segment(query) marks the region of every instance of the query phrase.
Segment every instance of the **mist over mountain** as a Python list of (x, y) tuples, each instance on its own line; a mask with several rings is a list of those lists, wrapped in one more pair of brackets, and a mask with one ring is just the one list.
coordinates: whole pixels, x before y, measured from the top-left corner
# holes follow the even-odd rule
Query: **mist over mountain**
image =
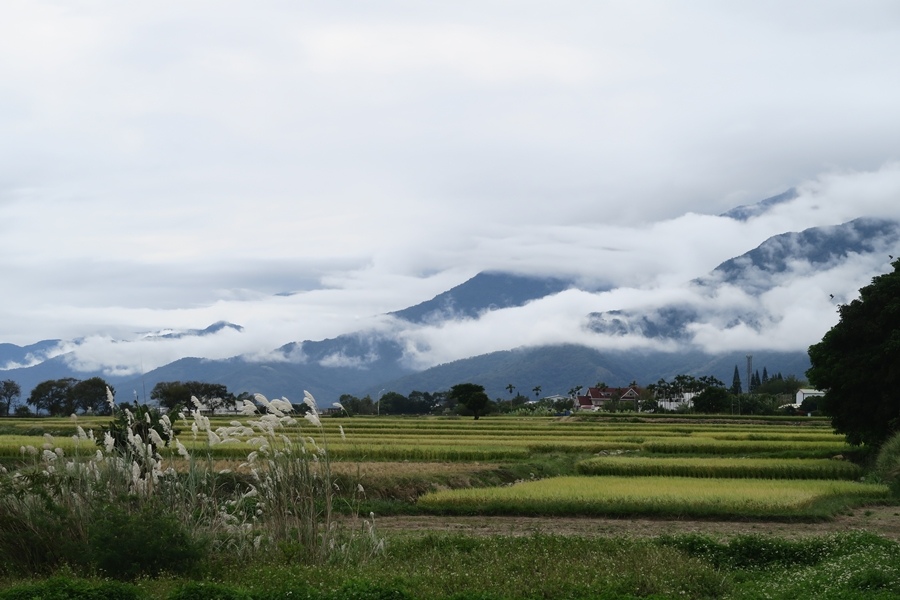
[(572, 281), (550, 277), (540, 277), (498, 272), (482, 272), (463, 283), (424, 302), (408, 308), (388, 314), (415, 323), (439, 322), (451, 319), (468, 318), (476, 318), (483, 313), (493, 310), (521, 306), (530, 301), (560, 292), (574, 285)]
[(792, 188), (782, 193), (749, 205), (741, 205), (723, 213), (719, 216), (730, 218), (741, 221), (746, 221), (751, 218), (760, 216), (772, 208), (780, 204), (785, 203), (796, 198), (798, 194), (796, 189)]
[(852, 255), (860, 255), (882, 253), (886, 258), (900, 243), (900, 223), (894, 220), (863, 217), (840, 225), (810, 228), (800, 232), (790, 232), (772, 237), (759, 246), (740, 256), (729, 260), (716, 267), (708, 278), (701, 278), (696, 282), (702, 285), (709, 286), (719, 283), (731, 284), (756, 293), (778, 286), (786, 276), (794, 276), (799, 268), (822, 270), (846, 260)]
[[(704, 275), (664, 285), (622, 285), (603, 285), (615, 264), (597, 264), (591, 277), (525, 274), (493, 270), (478, 273), (427, 300), (364, 320), (356, 330), (317, 340), (294, 341), (271, 349), (218, 358), (205, 354), (226, 340), (239, 340), (249, 335), (245, 327), (223, 319), (203, 328), (143, 332), (128, 340), (96, 337), (67, 341), (48, 340), (27, 346), (0, 343), (0, 378), (18, 380), (26, 398), (32, 386), (46, 379), (102, 377), (115, 386), (120, 400), (145, 399), (159, 381), (195, 380), (220, 382), (236, 393), (244, 391), (299, 399), (307, 389), (326, 405), (344, 393), (377, 395), (384, 391), (439, 391), (466, 380), (483, 384), (492, 398), (506, 397), (509, 384), (527, 396), (539, 385), (541, 395), (564, 394), (577, 385), (647, 383), (681, 374), (711, 375), (729, 383), (735, 364), (742, 368), (749, 353), (758, 367), (802, 378), (808, 365), (806, 347), (822, 337), (841, 302), (850, 301), (860, 286), (885, 268), (900, 246), (900, 222), (890, 218), (862, 217), (837, 225), (820, 226), (775, 235), (712, 268)], [(738, 207), (712, 219), (723, 226), (731, 221), (752, 229), (761, 221), (769, 222), (802, 200), (797, 190), (791, 190), (752, 205)], [(197, 349), (197, 356), (181, 356), (155, 368), (134, 370), (134, 354), (170, 347)], [(122, 363), (108, 361), (110, 346)]]
[[(696, 279), (687, 285), (690, 294), (677, 301), (654, 307), (644, 307), (639, 310), (613, 310), (588, 314), (588, 327), (592, 332), (616, 336), (635, 335), (658, 339), (672, 339), (690, 343), (697, 328), (709, 322), (725, 330), (743, 326), (760, 332), (771, 316), (764, 306), (742, 301), (722, 301), (723, 289), (732, 288), (733, 292), (757, 298), (774, 289), (779, 289), (798, 281), (808, 280), (831, 269), (840, 269), (856, 257), (881, 255), (885, 260), (900, 244), (900, 222), (885, 219), (861, 218), (838, 226), (810, 228), (800, 232), (790, 232), (772, 237), (756, 248), (720, 264), (708, 276)], [(847, 300), (827, 291), (828, 300), (836, 304)], [(796, 294), (808, 293), (798, 287)], [(826, 291), (817, 291), (824, 299)]]
[(149, 332), (142, 335), (146, 338), (177, 339), (188, 337), (200, 337), (213, 335), (222, 331), (228, 329), (240, 332), (244, 329), (242, 326), (224, 321), (219, 321), (203, 329), (192, 329), (181, 331), (173, 330), (169, 330), (157, 332)]
[(60, 342), (60, 340), (46, 340), (25, 346), (19, 346), (14, 344), (4, 343), (0, 343), (0, 369), (8, 369), (27, 366), (39, 363), (46, 360), (48, 352), (52, 351)]

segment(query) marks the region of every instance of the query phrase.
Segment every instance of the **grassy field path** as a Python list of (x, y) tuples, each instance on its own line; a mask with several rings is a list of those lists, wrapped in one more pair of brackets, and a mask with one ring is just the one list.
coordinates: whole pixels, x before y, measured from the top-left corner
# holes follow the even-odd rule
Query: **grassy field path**
[(794, 523), (759, 521), (680, 520), (626, 518), (619, 519), (605, 518), (523, 517), (481, 516), (468, 517), (440, 516), (396, 516), (376, 518), (376, 527), (381, 533), (417, 535), (430, 532), (457, 533), (471, 535), (529, 535), (537, 533), (546, 534), (584, 536), (624, 536), (647, 537), (667, 534), (700, 533), (720, 537), (728, 537), (745, 534), (770, 534), (788, 538), (825, 535), (858, 530), (865, 530), (900, 542), (900, 506), (874, 506), (855, 510), (849, 515), (840, 515), (829, 521), (809, 523)]

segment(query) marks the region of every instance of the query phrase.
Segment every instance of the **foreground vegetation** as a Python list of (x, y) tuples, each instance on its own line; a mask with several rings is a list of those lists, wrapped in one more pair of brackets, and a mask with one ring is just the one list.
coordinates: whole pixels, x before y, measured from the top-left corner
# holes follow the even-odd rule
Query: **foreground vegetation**
[(197, 406), (181, 419), (168, 419), (136, 407), (99, 419), (14, 419), (0, 423), (0, 460), (7, 470), (0, 478), (0, 572), (5, 578), (1, 598), (667, 598), (892, 597), (900, 592), (898, 542), (863, 533), (793, 540), (757, 535), (717, 539), (703, 535), (593, 539), (548, 535), (474, 537), (410, 532), (381, 535), (376, 514), (536, 514), (780, 520), (826, 519), (866, 503), (892, 503), (888, 486), (896, 458), (871, 473), (864, 459), (818, 419), (649, 419), (636, 415), (578, 418), (483, 418), (476, 421), (441, 418), (322, 418), (310, 396), (302, 417), (285, 401), (245, 402), (243, 415), (209, 418)]
[(855, 533), (790, 541), (766, 536), (740, 536), (724, 541), (701, 535), (664, 536), (653, 539), (594, 539), (539, 535), (519, 537), (472, 537), (453, 535), (406, 536), (391, 540), (388, 553), (351, 567), (336, 564), (310, 565), (301, 560), (291, 564), (219, 564), (214, 575), (203, 579), (162, 578), (128, 583), (76, 578), (71, 573), (32, 583), (25, 581), (0, 592), (0, 600), (31, 598), (90, 598), (227, 599), (266, 600), (279, 598), (338, 599), (430, 599), (527, 600), (545, 598), (580, 599), (690, 598), (775, 599), (815, 598), (840, 600), (896, 598), (900, 591), (900, 544), (870, 534)]

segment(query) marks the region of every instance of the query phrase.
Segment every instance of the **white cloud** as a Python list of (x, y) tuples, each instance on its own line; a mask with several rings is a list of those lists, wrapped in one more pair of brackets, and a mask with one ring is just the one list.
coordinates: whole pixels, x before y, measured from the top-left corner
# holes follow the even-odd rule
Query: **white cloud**
[[(835, 317), (813, 301), (790, 301), (804, 284), (846, 298), (859, 278), (843, 272), (844, 280), (802, 270), (760, 299), (693, 297), (684, 283), (777, 234), (869, 216), (900, 217), (899, 85), (894, 57), (900, 54), (900, 17), (890, 3), (796, 3), (787, 8), (751, 2), (705, 3), (675, 8), (664, 1), (616, 4), (569, 1), (554, 4), (471, 2), (416, 7), (390, 1), (376, 5), (164, 1), (145, 6), (49, 0), (0, 6), (0, 263), (4, 276), (3, 341), (24, 344), (47, 338), (86, 338), (76, 351), (78, 363), (136, 370), (186, 355), (266, 355), (287, 342), (320, 339), (384, 324), (374, 316), (421, 302), (485, 269), (573, 276), (594, 287), (621, 286), (610, 294), (564, 294), (522, 309), (405, 334), (421, 361), (446, 360), (483, 349), (583, 338), (582, 317), (592, 311), (662, 306), (669, 299), (725, 313), (738, 307), (767, 316), (765, 333), (697, 327), (698, 344), (801, 344)], [(209, 341), (112, 343), (149, 330), (202, 328), (219, 319), (239, 323), (246, 331)], [(799, 197), (745, 223), (710, 216), (794, 187)], [(646, 343), (600, 336), (592, 344)], [(869, 278), (878, 265), (858, 265)]]
[(551, 82), (574, 83), (588, 78), (592, 71), (588, 58), (576, 49), (565, 45), (521, 38), (503, 32), (456, 25), (439, 25), (415, 23), (399, 24), (361, 24), (326, 27), (302, 36), (308, 62), (315, 71), (362, 73), (367, 76), (386, 77), (405, 72), (417, 72), (429, 75), (445, 70), (487, 85), (516, 81), (547, 80)]

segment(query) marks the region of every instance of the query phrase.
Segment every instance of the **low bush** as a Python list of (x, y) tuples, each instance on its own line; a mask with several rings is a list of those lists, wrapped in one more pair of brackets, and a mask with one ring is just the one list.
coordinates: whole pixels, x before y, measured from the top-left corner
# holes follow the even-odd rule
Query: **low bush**
[(132, 585), (118, 582), (106, 581), (97, 582), (60, 576), (52, 578), (39, 582), (16, 585), (0, 592), (0, 600), (137, 600), (141, 597), (136, 587)]
[(875, 462), (875, 471), (882, 480), (887, 483), (891, 491), (894, 496), (900, 496), (900, 433), (897, 433), (885, 442), (880, 449)]
[(88, 540), (88, 551), (92, 564), (103, 575), (122, 580), (131, 580), (141, 576), (156, 576), (160, 574), (186, 575), (196, 573), (205, 557), (205, 549), (201, 540), (192, 536), (176, 516), (165, 512), (163, 507), (157, 504), (149, 504), (132, 511), (127, 510), (117, 503), (98, 507), (89, 527)]
[(190, 582), (183, 585), (178, 588), (168, 596), (167, 600), (253, 600), (250, 595), (232, 586), (224, 584), (207, 582)]

